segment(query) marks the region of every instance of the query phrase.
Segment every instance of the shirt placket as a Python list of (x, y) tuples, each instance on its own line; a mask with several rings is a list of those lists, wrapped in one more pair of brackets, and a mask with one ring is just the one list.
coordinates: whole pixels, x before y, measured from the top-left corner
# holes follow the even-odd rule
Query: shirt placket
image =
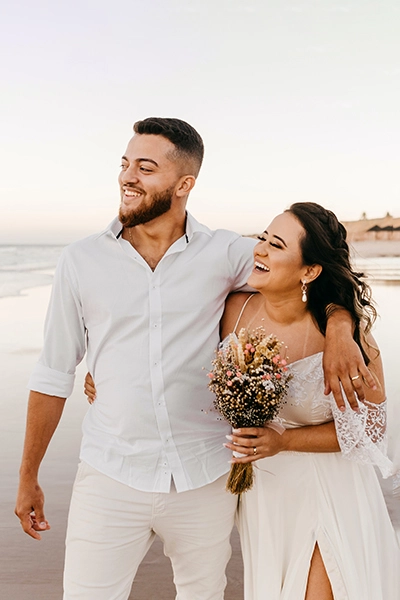
[(163, 447), (158, 467), (159, 479), (157, 487), (163, 491), (169, 491), (171, 480), (172, 472), (175, 467), (182, 469), (178, 453), (172, 437), (171, 427), (165, 398), (162, 365), (162, 309), (160, 279), (160, 269), (156, 269), (150, 276), (149, 287), (149, 345), (150, 375), (152, 391), (152, 397), (155, 415), (159, 434)]

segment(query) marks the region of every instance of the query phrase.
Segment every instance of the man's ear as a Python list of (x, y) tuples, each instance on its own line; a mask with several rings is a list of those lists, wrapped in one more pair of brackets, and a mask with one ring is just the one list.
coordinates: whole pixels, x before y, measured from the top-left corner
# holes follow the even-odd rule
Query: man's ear
[(321, 274), (322, 270), (322, 266), (318, 264), (313, 264), (315, 265), (307, 266), (305, 269), (304, 275), (304, 279), (309, 283), (313, 281)]
[(178, 197), (180, 197), (188, 195), (195, 185), (196, 179), (194, 176), (190, 175), (184, 175), (186, 176), (182, 176), (178, 183), (176, 188), (176, 192), (175, 192)]

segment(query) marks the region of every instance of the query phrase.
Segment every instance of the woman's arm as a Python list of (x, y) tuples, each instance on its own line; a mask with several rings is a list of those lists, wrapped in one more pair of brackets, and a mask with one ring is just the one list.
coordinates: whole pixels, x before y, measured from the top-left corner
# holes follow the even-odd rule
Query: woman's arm
[(95, 401), (96, 397), (96, 390), (94, 381), (90, 373), (88, 372), (85, 377), (84, 386), (84, 392), (87, 397), (88, 402), (91, 404)]
[(268, 426), (255, 428), (242, 428), (234, 430), (230, 436), (227, 436), (230, 442), (224, 444), (224, 446), (235, 452), (239, 452), (247, 455), (242, 458), (232, 457), (232, 463), (246, 463), (277, 454), (283, 451), (308, 452), (339, 452), (340, 448), (337, 440), (334, 422), (330, 421), (319, 425), (313, 425), (287, 429), (281, 434)]
[(229, 295), (226, 300), (224, 312), (220, 324), (220, 339), (222, 340), (231, 333), (232, 333), (235, 327), (237, 319), (242, 308), (247, 299), (253, 293), (243, 292), (236, 292)]

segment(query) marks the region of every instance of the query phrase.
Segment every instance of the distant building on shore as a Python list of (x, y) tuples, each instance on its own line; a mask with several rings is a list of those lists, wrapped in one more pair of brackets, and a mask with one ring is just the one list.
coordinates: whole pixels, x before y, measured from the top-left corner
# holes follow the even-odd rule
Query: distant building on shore
[(343, 221), (343, 224), (346, 228), (348, 235), (348, 241), (352, 242), (359, 241), (373, 241), (377, 240), (396, 241), (400, 241), (400, 218), (394, 218), (388, 212), (385, 217), (378, 219), (371, 219), (363, 218), (357, 221), (351, 221), (347, 222)]

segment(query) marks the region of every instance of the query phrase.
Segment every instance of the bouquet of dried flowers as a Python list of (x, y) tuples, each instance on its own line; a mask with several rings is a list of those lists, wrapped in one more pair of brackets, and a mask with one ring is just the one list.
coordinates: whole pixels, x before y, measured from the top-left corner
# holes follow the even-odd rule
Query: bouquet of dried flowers
[[(214, 406), (219, 412), (234, 428), (243, 427), (262, 427), (277, 415), (288, 388), (288, 383), (291, 377), (284, 358), (280, 354), (283, 344), (273, 335), (266, 336), (264, 328), (260, 327), (251, 332), (243, 328), (237, 335), (231, 334), (227, 340), (221, 344), (212, 363), (214, 368), (208, 375), (210, 379), (208, 386), (215, 395)], [(234, 463), (231, 468), (226, 487), (231, 493), (238, 494), (251, 488), (253, 483), (253, 463)]]

